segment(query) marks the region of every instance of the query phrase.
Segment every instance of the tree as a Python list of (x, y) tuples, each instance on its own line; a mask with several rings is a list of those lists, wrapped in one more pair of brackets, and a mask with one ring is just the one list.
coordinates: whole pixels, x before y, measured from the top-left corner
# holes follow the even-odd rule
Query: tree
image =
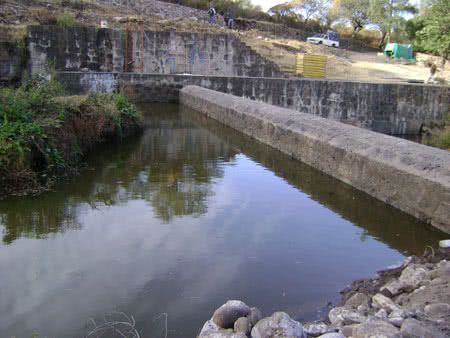
[(368, 16), (372, 23), (376, 24), (381, 32), (381, 38), (379, 44), (379, 48), (382, 49), (385, 44), (386, 37), (389, 40), (393, 32), (397, 31), (404, 30), (406, 25), (406, 21), (404, 15), (408, 13), (413, 14), (417, 11), (415, 7), (410, 5), (408, 0), (369, 0), (369, 5)]
[(286, 17), (287, 16), (291, 13), (292, 13), (294, 9), (291, 3), (285, 2), (287, 3), (282, 3), (275, 6), (269, 9), (268, 13), (275, 16), (278, 18)]
[(353, 32), (352, 37), (354, 37), (365, 25), (369, 23), (369, 17), (368, 12), (369, 10), (370, 0), (334, 0), (331, 10), (332, 16), (344, 19), (351, 23), (353, 28)]
[(328, 1), (324, 0), (295, 0), (290, 2), (291, 3), (295, 11), (300, 13), (303, 17), (306, 24), (310, 19), (315, 18), (322, 20), (326, 16), (328, 9)]
[(444, 63), (450, 54), (450, 0), (431, 0), (426, 8), (424, 8), (423, 15), (416, 20), (416, 26), (418, 29), (415, 33), (413, 42), (419, 45), (425, 52), (429, 52), (440, 55), (444, 58)]

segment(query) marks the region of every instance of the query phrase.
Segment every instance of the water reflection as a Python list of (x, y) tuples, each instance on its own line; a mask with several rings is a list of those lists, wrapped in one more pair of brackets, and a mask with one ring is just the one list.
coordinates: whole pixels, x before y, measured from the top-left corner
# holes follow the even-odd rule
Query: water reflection
[(77, 216), (85, 207), (96, 208), (126, 203), (128, 200), (143, 199), (151, 204), (155, 212), (163, 221), (168, 222), (175, 216), (193, 215), (198, 216), (207, 212), (206, 197), (214, 193), (210, 186), (212, 181), (223, 176), (222, 162), (231, 162), (236, 153), (227, 142), (204, 130), (196, 127), (189, 120), (181, 118), (178, 112), (170, 110), (163, 106), (153, 106), (149, 108), (141, 108), (153, 111), (146, 117), (146, 130), (142, 135), (128, 139), (125, 144), (110, 144), (98, 147), (88, 158), (89, 168), (81, 172), (82, 178), (75, 178), (60, 184), (50, 193), (34, 198), (11, 198), (5, 201), (0, 201), (0, 225), (4, 225), (3, 236), (4, 243), (10, 243), (19, 237), (45, 238), (47, 234), (80, 228), (80, 224), (77, 220)]
[(0, 212), (3, 241), (0, 245), (0, 331), (3, 336), (28, 337), (35, 333), (45, 337), (80, 337), (87, 333), (85, 324), (90, 317), (99, 319), (106, 313), (118, 310), (134, 316), (143, 336), (164, 337), (162, 313), (168, 313), (169, 337), (193, 337), (204, 320), (226, 299), (239, 298), (261, 307), (266, 314), (276, 310), (285, 310), (297, 319), (310, 319), (349, 282), (402, 259), (403, 252), (420, 253), (426, 245), (434, 243), (444, 235), (405, 215), (295, 161), (284, 155), (190, 111), (172, 111), (165, 105), (162, 112), (153, 111), (147, 118), (148, 127), (142, 134), (122, 144), (109, 144), (99, 148), (88, 159), (89, 169), (83, 175), (61, 183), (51, 192), (36, 198), (12, 198), (0, 202)]
[(284, 154), (258, 142), (254, 142), (248, 137), (238, 132), (187, 108), (183, 107), (183, 116), (238, 147), (240, 151), (287, 181), (288, 183), (306, 193), (313, 199), (328, 208), (336, 212), (362, 229), (360, 240), (364, 241), (368, 238), (377, 238), (388, 244), (393, 248), (407, 254), (421, 255), (426, 245), (436, 245), (436, 236), (446, 236), (439, 231), (396, 209), (357, 190), (352, 187), (295, 160)]

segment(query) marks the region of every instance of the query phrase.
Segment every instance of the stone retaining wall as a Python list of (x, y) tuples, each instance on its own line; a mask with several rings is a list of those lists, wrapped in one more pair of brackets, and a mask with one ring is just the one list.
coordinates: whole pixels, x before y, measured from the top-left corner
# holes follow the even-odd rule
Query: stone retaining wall
[(369, 131), (322, 118), (240, 98), (195, 86), (189, 86), (182, 89), (180, 96), (181, 103), (271, 146), (364, 192), (450, 234), (450, 152), (441, 150)]
[(64, 28), (56, 26), (29, 26), (28, 34), (29, 71), (32, 73), (47, 72), (47, 67), (52, 66), (58, 71), (68, 71), (137, 72), (163, 74), (180, 74), (187, 73), (191, 74), (269, 77), (282, 75), (277, 65), (261, 56), (232, 35), (224, 34), (217, 34), (151, 31), (127, 33), (121, 30), (105, 29), (100, 29), (93, 27), (80, 27)]
[(444, 87), (422, 85), (322, 80), (299, 78), (288, 79), (282, 78), (268, 78), (178, 75), (115, 73), (74, 73), (58, 73), (59, 78), (73, 93), (83, 93), (90, 90), (99, 91), (125, 90), (136, 102), (164, 102), (177, 101), (180, 89), (188, 85), (195, 85), (295, 110), (300, 112), (312, 114), (379, 132), (394, 135), (419, 134), (422, 125), (442, 124), (445, 113), (450, 110), (450, 88)]

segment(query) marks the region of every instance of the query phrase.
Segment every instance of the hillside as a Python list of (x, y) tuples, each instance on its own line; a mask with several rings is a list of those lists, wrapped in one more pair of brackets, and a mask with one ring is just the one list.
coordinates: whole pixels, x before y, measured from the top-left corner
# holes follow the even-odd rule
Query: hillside
[[(359, 40), (351, 39), (341, 39), (341, 48), (337, 49), (308, 44), (304, 42), (309, 33), (277, 24), (253, 20), (237, 19), (237, 30), (233, 31), (224, 28), (220, 17), (216, 25), (208, 24), (206, 11), (170, 3), (151, 0), (101, 0), (97, 1), (65, 0), (44, 1), (40, 0), (29, 0), (25, 2), (16, 0), (4, 0), (0, 5), (0, 24), (9, 27), (16, 27), (32, 24), (56, 24), (66, 26), (75, 25), (100, 26), (100, 20), (106, 20), (110, 28), (125, 29), (126, 25), (124, 22), (126, 17), (139, 15), (144, 21), (145, 30), (160, 31), (203, 32), (235, 34), (247, 45), (263, 56), (279, 65), (283, 69), (292, 68), (295, 63), (297, 53), (312, 53), (328, 55), (327, 78), (338, 79), (390, 82), (407, 81), (422, 81), (428, 78), (429, 70), (425, 66), (429, 57), (422, 57), (416, 65), (392, 61), (378, 55), (376, 50), (369, 47)], [(440, 70), (439, 77), (450, 80), (450, 69), (447, 62), (447, 68)]]

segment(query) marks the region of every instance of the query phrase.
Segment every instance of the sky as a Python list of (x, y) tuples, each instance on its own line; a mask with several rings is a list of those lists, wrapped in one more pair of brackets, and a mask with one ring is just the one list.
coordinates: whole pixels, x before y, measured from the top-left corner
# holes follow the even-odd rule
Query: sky
[[(251, 0), (252, 3), (256, 5), (259, 5), (266, 11), (272, 7), (278, 4), (283, 3), (288, 1), (286, 0)], [(417, 5), (420, 3), (420, 0), (410, 0), (411, 3)]]
[(276, 5), (287, 1), (288, 0), (251, 0), (252, 3), (256, 5), (259, 5), (266, 11), (270, 8)]

